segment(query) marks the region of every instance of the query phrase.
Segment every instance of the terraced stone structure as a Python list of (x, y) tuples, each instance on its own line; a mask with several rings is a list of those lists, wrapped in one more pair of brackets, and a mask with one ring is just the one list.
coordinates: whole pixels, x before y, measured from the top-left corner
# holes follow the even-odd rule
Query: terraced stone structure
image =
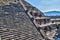
[[(45, 29), (44, 29), (45, 27), (48, 27), (48, 26), (44, 26), (44, 24), (42, 26), (44, 26), (44, 28), (39, 26), (38, 24), (36, 26), (35, 21), (34, 21), (35, 19), (38, 18), (37, 20), (40, 18), (41, 19), (41, 18), (43, 19), (43, 18), (45, 18), (45, 15), (39, 10), (36, 7), (33, 6), (24, 0), (0, 0), (0, 2), (1, 4), (0, 4), (0, 40), (49, 40), (48, 37), (50, 38), (51, 37), (52, 38), (54, 36), (53, 34), (52, 35), (53, 35), (52, 37), (51, 36), (46, 36), (46, 34), (43, 33), (47, 32), (47, 34), (49, 34), (49, 32), (47, 32), (47, 29), (50, 29), (50, 28), (47, 28), (46, 31), (45, 31)], [(37, 11), (38, 16), (34, 17), (31, 19), (29, 13), (32, 12), (33, 10)], [(50, 26), (49, 27), (56, 29), (56, 27), (52, 27), (53, 24)], [(57, 32), (54, 29), (53, 32), (50, 33), (53, 33), (54, 32), (55, 33)], [(37, 24), (39, 22), (40, 23), (40, 21), (37, 21)], [(44, 21), (41, 22), (44, 23)], [(41, 29), (43, 30), (41, 31)], [(42, 18), (42, 17), (44, 17)], [(33, 21), (32, 20), (33, 19)], [(50, 19), (49, 19), (50, 20)], [(54, 31), (55, 31), (55, 32)]]
[[(0, 40), (42, 40), (43, 39), (39, 32), (37, 30), (35, 26), (31, 21), (25, 12), (25, 11), (21, 4), (20, 3), (20, 2), (15, 3), (13, 2), (9, 2), (9, 4), (8, 5), (4, 4), (6, 5), (1, 5), (0, 8)], [(31, 5), (31, 7), (32, 7), (32, 6)]]

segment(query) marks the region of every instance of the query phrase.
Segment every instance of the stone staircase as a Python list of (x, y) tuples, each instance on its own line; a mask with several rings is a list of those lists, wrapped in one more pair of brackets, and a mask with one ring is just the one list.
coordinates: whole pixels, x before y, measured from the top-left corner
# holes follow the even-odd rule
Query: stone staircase
[[(38, 32), (38, 29), (37, 28), (40, 27), (41, 29), (39, 29), (41, 31), (39, 32), (41, 36), (42, 36), (45, 40), (55, 40), (53, 38), (56, 33), (56, 30), (53, 30), (56, 29), (56, 25), (54, 29), (53, 26), (56, 24), (51, 22), (51, 23), (43, 24), (43, 25), (40, 25), (38, 24), (36, 25), (36, 22), (35, 22), (36, 18), (38, 17), (38, 19), (37, 20), (41, 19), (42, 18), (42, 19), (45, 19), (45, 18), (49, 19), (48, 17), (43, 16), (43, 13), (39, 15), (42, 15), (41, 17), (37, 16), (36, 18), (35, 17), (33, 17), (33, 21), (32, 22), (33, 22), (33, 24), (35, 25)], [(53, 29), (52, 29), (53, 31), (51, 31), (52, 32), (52, 35), (51, 36), (49, 36), (45, 33), (45, 30), (41, 28), (44, 28), (48, 26), (49, 29), (49, 26), (52, 26)], [(30, 10), (29, 9), (27, 13), (30, 18), (30, 19), (32, 18), (30, 16), (32, 15), (29, 14), (31, 12), (31, 9)], [(24, 4), (22, 2), (23, 6), (26, 11), (28, 9), (26, 8), (27, 5), (25, 7)], [(52, 37), (52, 39), (49, 38), (49, 37)], [(50, 29), (50, 30), (52, 30)], [(29, 6), (28, 6), (29, 7)], [(40, 12), (41, 13), (41, 12)], [(38, 14), (38, 13), (37, 13)], [(42, 30), (41, 29), (42, 29)], [(47, 31), (46, 31), (47, 32)], [(47, 36), (48, 36), (48, 37)], [(42, 40), (43, 40), (43, 39)]]
[[(1, 40), (43, 40), (43, 39), (46, 40), (43, 38), (43, 35), (38, 31), (37, 28), (34, 22), (33, 22), (35, 20), (35, 17), (33, 21), (30, 20), (30, 17), (28, 13), (26, 13), (26, 10), (29, 8), (30, 9), (30, 8), (33, 8), (38, 11), (44, 16), (43, 13), (37, 9), (36, 8), (25, 2), (24, 0), (22, 1), (22, 0), (20, 0), (18, 3), (15, 4), (15, 3), (11, 3), (9, 5), (4, 5), (0, 7), (1, 9), (0, 9), (0, 38)], [(26, 8), (26, 6), (28, 7)], [(25, 3), (26, 3), (26, 4)], [(25, 4), (25, 5), (24, 5)], [(27, 5), (26, 4), (27, 4)], [(25, 6), (26, 5), (26, 6)], [(40, 29), (39, 30), (40, 30)]]

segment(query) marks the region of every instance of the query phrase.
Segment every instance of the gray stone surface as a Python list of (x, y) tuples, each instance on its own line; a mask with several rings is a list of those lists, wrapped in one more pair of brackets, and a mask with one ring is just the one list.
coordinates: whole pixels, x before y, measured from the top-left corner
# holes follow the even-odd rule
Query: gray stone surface
[[(28, 16), (27, 16), (25, 12), (20, 12), (22, 11), (18, 12), (19, 11), (15, 12), (15, 11), (11, 9), (10, 11), (5, 11), (4, 9), (0, 9), (0, 36), (2, 40), (13, 40), (11, 39), (18, 40), (40, 40), (42, 37), (41, 36), (33, 24), (30, 20)], [(9, 10), (8, 8), (7, 10)], [(24, 9), (23, 8), (23, 10), (24, 10)], [(11, 12), (12, 11), (14, 12)]]

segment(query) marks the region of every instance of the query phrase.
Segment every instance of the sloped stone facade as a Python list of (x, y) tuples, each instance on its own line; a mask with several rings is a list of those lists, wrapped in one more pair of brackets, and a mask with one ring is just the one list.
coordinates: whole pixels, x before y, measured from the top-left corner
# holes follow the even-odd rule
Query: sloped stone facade
[[(9, 5), (0, 6), (0, 38), (1, 40), (41, 40), (42, 39), (42, 37), (39, 32), (37, 30), (34, 25), (29, 18), (25, 12), (22, 6), (20, 6), (21, 4), (16, 5), (16, 4), (13, 3)], [(22, 7), (22, 9), (20, 9)], [(21, 10), (21, 11), (20, 11)]]

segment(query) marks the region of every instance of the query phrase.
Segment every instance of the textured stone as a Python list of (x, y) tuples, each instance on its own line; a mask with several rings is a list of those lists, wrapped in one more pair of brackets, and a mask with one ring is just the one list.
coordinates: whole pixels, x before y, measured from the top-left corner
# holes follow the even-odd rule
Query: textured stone
[[(2, 40), (38, 40), (42, 39), (42, 37), (35, 27), (34, 25), (29, 18), (25, 12), (25, 11), (21, 5), (20, 7), (21, 4), (16, 3), (18, 4), (16, 4), (12, 3), (8, 5), (4, 5), (0, 7), (3, 9), (0, 9), (0, 35)], [(19, 9), (20, 8), (22, 9)], [(21, 11), (20, 12), (20, 10), (21, 10)]]

